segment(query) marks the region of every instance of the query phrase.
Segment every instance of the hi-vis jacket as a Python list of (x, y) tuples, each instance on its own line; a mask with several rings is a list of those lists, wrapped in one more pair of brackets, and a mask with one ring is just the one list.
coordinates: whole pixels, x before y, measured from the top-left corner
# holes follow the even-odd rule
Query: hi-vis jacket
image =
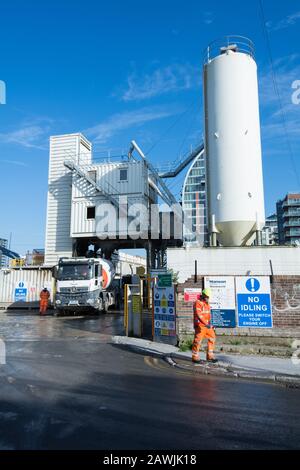
[(211, 309), (209, 304), (203, 300), (197, 300), (194, 304), (194, 326), (195, 328), (204, 327), (210, 327), (211, 317)]
[(50, 295), (49, 291), (41, 291), (40, 296), (40, 297), (41, 302), (48, 302), (48, 300), (50, 296)]

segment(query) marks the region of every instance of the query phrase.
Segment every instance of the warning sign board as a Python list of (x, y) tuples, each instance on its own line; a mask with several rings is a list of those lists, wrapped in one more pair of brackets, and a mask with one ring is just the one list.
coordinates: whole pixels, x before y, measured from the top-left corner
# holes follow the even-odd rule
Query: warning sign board
[(264, 328), (273, 328), (271, 299), (270, 282), (269, 277), (236, 277), (236, 284), (237, 307), (238, 311), (238, 326), (241, 327)]
[(212, 319), (212, 325), (216, 327), (228, 328), (232, 328), (236, 327), (236, 312), (235, 289), (234, 277), (230, 276), (218, 277), (220, 276), (214, 276), (210, 277), (205, 277), (204, 283), (206, 288), (211, 288), (211, 296), (210, 300)]
[(163, 336), (167, 336), (176, 337), (176, 327), (175, 304), (175, 291), (174, 286), (162, 288), (154, 287), (154, 307), (154, 336), (157, 337)]

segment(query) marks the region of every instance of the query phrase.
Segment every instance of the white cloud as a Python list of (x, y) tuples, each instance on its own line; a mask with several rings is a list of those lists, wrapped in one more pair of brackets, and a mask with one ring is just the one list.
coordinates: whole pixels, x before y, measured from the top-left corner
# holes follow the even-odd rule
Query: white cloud
[(14, 160), (2, 159), (0, 162), (1, 163), (5, 163), (15, 165), (17, 166), (28, 167), (28, 166), (25, 162), (21, 161)]
[(296, 22), (300, 20), (300, 11), (298, 11), (294, 13), (281, 20), (276, 23), (275, 23), (271, 21), (267, 22), (267, 26), (270, 31), (276, 31), (281, 30), (287, 28), (292, 25), (296, 24)]
[(210, 11), (207, 11), (203, 13), (203, 22), (207, 25), (209, 25), (213, 23), (214, 21), (214, 17), (215, 17), (214, 13)]
[(50, 127), (49, 125), (53, 121), (47, 118), (41, 118), (43, 119), (38, 119), (24, 122), (18, 129), (8, 132), (4, 133), (0, 133), (0, 142), (5, 143), (12, 144), (16, 144), (24, 147), (29, 148), (45, 149), (45, 141), (50, 131)]
[(106, 142), (117, 133), (123, 130), (138, 126), (147, 122), (163, 119), (176, 114), (179, 110), (168, 108), (170, 109), (164, 109), (160, 107), (148, 107), (137, 110), (124, 112), (115, 114), (109, 117), (108, 120), (102, 122), (92, 127), (85, 130), (84, 133), (93, 138), (95, 142), (102, 143)]
[(0, 133), (0, 142), (7, 143), (15, 143), (25, 147), (40, 147), (36, 143), (37, 139), (38, 139), (44, 134), (44, 130), (38, 126), (33, 126), (24, 128), (14, 131), (6, 133)]
[[(291, 103), (291, 87), (293, 82), (298, 78), (300, 79), (300, 55), (294, 54), (276, 60), (274, 61), (273, 68), (277, 85), (281, 96), (283, 96), (286, 103)], [(262, 69), (259, 75), (259, 87), (261, 104), (268, 106), (278, 104), (278, 97), (274, 90), (273, 75), (271, 67), (269, 66)]]
[(259, 79), (260, 99), (261, 106), (267, 117), (268, 124), (265, 126), (266, 134), (272, 136), (277, 137), (285, 133), (282, 114), (283, 112), (289, 133), (295, 138), (299, 135), (300, 123), (300, 107), (292, 103), (292, 95), (294, 91), (292, 85), (294, 81), (300, 79), (300, 55), (295, 54), (278, 59), (274, 63), (274, 71), (277, 88), (279, 93), (279, 97), (274, 86), (273, 75), (270, 69), (264, 69), (260, 75)]
[(150, 73), (145, 74), (139, 77), (136, 73), (132, 73), (127, 80), (128, 86), (127, 90), (123, 93), (122, 100), (127, 102), (130, 101), (139, 101), (152, 98), (158, 96), (168, 93), (183, 91), (196, 87), (200, 82), (201, 70), (190, 64), (173, 64), (168, 66), (159, 68)]

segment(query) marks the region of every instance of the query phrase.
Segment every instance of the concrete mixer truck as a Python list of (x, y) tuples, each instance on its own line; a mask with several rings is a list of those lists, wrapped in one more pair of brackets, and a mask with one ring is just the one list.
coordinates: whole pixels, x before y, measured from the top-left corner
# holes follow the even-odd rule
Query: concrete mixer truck
[(61, 258), (54, 271), (54, 276), (56, 280), (56, 289), (54, 299), (54, 304), (58, 315), (69, 311), (70, 312), (107, 311), (109, 307), (114, 306), (118, 309), (120, 296), (120, 288), (119, 283), (115, 278), (115, 269), (113, 263), (108, 260), (100, 258)]

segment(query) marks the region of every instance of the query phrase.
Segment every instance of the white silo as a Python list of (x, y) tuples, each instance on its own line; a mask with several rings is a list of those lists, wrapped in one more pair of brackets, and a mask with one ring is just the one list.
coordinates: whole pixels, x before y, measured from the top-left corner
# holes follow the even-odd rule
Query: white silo
[(204, 68), (205, 137), (205, 142), (207, 158), (207, 181), (208, 217), (212, 239), (216, 238), (222, 246), (241, 246), (251, 244), (257, 232), (258, 235), (264, 226), (265, 220), (260, 131), (257, 67), (254, 57), (254, 51), (252, 42), (242, 37), (232, 36), (212, 44), (207, 50)]

